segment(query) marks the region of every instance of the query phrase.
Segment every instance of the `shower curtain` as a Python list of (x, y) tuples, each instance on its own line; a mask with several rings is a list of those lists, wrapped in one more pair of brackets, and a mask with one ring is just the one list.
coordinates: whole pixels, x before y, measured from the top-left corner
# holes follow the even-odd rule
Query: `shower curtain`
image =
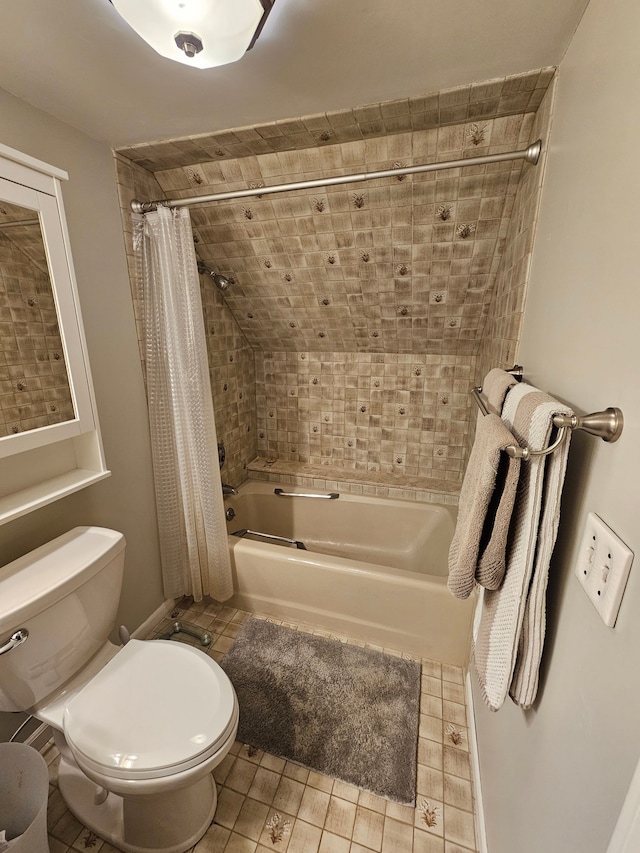
[(155, 212), (135, 217), (134, 249), (144, 314), (146, 378), (164, 591), (168, 599), (191, 594), (197, 602), (207, 594), (220, 602), (232, 596), (233, 588), (217, 450), (217, 440), (209, 375), (202, 305), (190, 217), (187, 208), (174, 211), (160, 206)]

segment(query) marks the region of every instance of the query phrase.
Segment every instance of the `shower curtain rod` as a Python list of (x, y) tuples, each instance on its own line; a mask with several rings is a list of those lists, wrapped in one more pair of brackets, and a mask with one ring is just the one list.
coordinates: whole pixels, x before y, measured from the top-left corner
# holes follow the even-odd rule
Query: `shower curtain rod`
[(429, 164), (402, 167), (372, 172), (330, 177), (320, 179), (226, 192), (174, 200), (156, 200), (144, 202), (134, 199), (131, 203), (131, 209), (136, 213), (146, 213), (156, 210), (158, 206), (173, 208), (179, 208), (218, 201), (261, 196), (275, 193), (353, 183), (383, 178), (487, 164), (522, 159), (533, 164), (537, 164), (542, 148), (542, 140), (538, 140), (525, 149), (517, 151)]

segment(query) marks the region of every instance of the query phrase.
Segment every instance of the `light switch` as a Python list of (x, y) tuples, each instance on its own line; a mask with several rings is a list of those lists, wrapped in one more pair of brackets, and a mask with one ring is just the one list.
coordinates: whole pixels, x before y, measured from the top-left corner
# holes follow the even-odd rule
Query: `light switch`
[(614, 627), (633, 558), (633, 553), (617, 535), (594, 513), (589, 513), (586, 523), (575, 568), (575, 574), (606, 625)]

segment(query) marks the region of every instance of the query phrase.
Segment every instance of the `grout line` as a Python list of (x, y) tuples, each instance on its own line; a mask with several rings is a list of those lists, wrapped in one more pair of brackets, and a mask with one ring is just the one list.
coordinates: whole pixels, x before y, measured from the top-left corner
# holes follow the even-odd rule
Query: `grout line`
[(468, 672), (465, 680), (466, 696), (466, 702), (469, 721), (469, 739), (471, 766), (473, 778), (473, 790), (475, 803), (474, 814), (476, 834), (476, 844), (479, 853), (488, 853), (485, 821), (479, 761), (479, 755), (475, 721), (475, 711), (470, 672)]

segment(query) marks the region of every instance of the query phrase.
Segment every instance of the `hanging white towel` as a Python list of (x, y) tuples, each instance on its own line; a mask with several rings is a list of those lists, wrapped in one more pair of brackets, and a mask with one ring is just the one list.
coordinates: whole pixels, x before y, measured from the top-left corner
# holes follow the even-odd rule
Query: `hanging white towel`
[[(536, 554), (532, 580), (528, 592), (522, 629), (519, 640), (516, 664), (509, 692), (512, 699), (516, 704), (526, 709), (532, 706), (537, 694), (539, 679), (539, 671), (546, 630), (546, 594), (550, 562), (556, 540), (559, 522), (561, 497), (569, 450), (571, 430), (566, 430), (566, 434), (561, 444), (547, 459), (545, 470), (541, 520), (538, 532)], [(565, 406), (559, 406), (554, 412), (572, 415), (572, 411)]]
[[(485, 700), (492, 710), (500, 709), (509, 690), (519, 654), (523, 665), (513, 689), (520, 700), (521, 692), (528, 702), (538, 677), (532, 674), (539, 664), (541, 648), (540, 638), (544, 636), (544, 610), (540, 605), (540, 597), (546, 587), (548, 563), (555, 539), (554, 518), (560, 495), (564, 466), (561, 461), (554, 463), (552, 473), (557, 486), (545, 485), (545, 465), (547, 457), (534, 457), (522, 465), (506, 559), (506, 572), (502, 586), (497, 591), (485, 590), (474, 634), (474, 652), (475, 668)], [(520, 444), (537, 451), (546, 448), (555, 430), (552, 419), (555, 413), (572, 414), (570, 410), (548, 395), (524, 383), (509, 390), (501, 416)], [(543, 492), (548, 501), (550, 520), (540, 527)], [(545, 538), (537, 552), (536, 547), (539, 534)], [(527, 632), (522, 636), (523, 624), (527, 613)], [(540, 567), (533, 584), (534, 566)], [(547, 500), (545, 500), (545, 517), (547, 513)]]

